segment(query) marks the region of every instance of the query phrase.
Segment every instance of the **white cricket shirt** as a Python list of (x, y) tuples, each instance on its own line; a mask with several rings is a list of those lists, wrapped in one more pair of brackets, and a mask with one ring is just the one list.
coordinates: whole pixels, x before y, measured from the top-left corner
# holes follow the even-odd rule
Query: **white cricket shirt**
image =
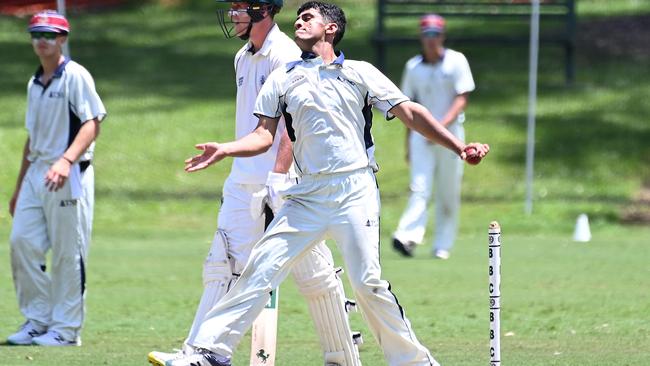
[(255, 107), (255, 114), (276, 118), (284, 114), (289, 135), (294, 142), (294, 161), (296, 170), (300, 175), (336, 173), (354, 170), (372, 165), (372, 158), (367, 155), (372, 152), (373, 144), (370, 129), (372, 125), (372, 107), (376, 107), (383, 112), (388, 119), (394, 117), (387, 111), (408, 99), (391, 81), (372, 65), (366, 62), (350, 60), (345, 60), (342, 52), (332, 64), (324, 64), (322, 58), (303, 54), (303, 60), (290, 63), (285, 69), (280, 69), (273, 72), (260, 92)]
[[(282, 68), (290, 61), (298, 59), (301, 53), (295, 42), (283, 33), (275, 24), (268, 34), (260, 50), (254, 53), (249, 51), (251, 47), (250, 42), (240, 49), (236, 55), (234, 63), (236, 74), (237, 95), (236, 100), (236, 138), (238, 139), (252, 132), (258, 124), (258, 117), (253, 114), (253, 110), (258, 93), (267, 80), (270, 74), (277, 68)], [(276, 137), (272, 146), (267, 152), (253, 157), (239, 158), (234, 158), (230, 175), (232, 181), (242, 184), (265, 184), (268, 172), (273, 169), (277, 154), (280, 139)], [(278, 136), (283, 132), (285, 124), (281, 123), (278, 128)]]
[[(468, 62), (462, 53), (446, 48), (442, 60), (434, 64), (426, 63), (422, 55), (418, 55), (407, 61), (403, 75), (401, 89), (408, 97), (425, 106), (438, 121), (444, 118), (456, 96), (465, 93), (475, 90), (475, 85)], [(465, 119), (464, 113), (460, 113), (455, 121), (462, 123)]]
[[(83, 123), (96, 118), (100, 121), (106, 116), (106, 110), (96, 91), (93, 79), (89, 72), (81, 65), (66, 58), (63, 63), (59, 65), (48, 85), (43, 85), (39, 79), (43, 71), (41, 66), (29, 81), (27, 91), (28, 99), (26, 117), (26, 127), (29, 133), (30, 143), (28, 161), (33, 162), (39, 160), (52, 164), (61, 157), (73, 141)], [(94, 146), (94, 142), (80, 158), (79, 161), (92, 161)]]

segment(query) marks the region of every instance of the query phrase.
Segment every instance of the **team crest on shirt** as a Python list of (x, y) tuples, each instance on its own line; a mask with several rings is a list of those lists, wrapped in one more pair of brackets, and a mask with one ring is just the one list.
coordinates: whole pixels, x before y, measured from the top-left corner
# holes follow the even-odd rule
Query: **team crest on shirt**
[(264, 75), (263, 74), (260, 78), (260, 86), (264, 85), (264, 84), (266, 80), (266, 76)]

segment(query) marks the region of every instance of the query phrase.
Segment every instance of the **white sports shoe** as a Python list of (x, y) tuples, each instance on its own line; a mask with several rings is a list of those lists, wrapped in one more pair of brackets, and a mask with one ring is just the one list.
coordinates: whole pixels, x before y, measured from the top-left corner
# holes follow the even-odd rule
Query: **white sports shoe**
[(79, 337), (74, 340), (68, 340), (64, 338), (56, 331), (51, 330), (46, 333), (40, 336), (32, 338), (32, 344), (42, 346), (81, 346), (81, 341)]
[(168, 361), (172, 361), (180, 359), (188, 355), (182, 350), (176, 350), (176, 352), (170, 353), (155, 351), (150, 352), (147, 357), (150, 364), (156, 366), (165, 366)]
[(434, 257), (439, 259), (443, 259), (444, 260), (449, 259), (450, 255), (450, 252), (446, 250), (440, 249), (438, 249), (434, 251)]
[(232, 366), (229, 358), (221, 356), (212, 352), (202, 349), (197, 349), (193, 353), (189, 354), (185, 354), (183, 357), (165, 362), (165, 366)]
[(38, 326), (29, 320), (27, 320), (20, 328), (17, 332), (11, 335), (7, 339), (7, 343), (11, 345), (31, 345), (33, 338), (42, 335), (46, 333), (46, 329), (42, 327)]

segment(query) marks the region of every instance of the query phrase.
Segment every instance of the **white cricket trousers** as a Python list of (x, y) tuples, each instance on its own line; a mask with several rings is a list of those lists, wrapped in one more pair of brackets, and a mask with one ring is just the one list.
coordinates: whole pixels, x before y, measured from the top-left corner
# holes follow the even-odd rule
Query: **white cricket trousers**
[[(407, 206), (400, 219), (398, 227), (393, 236), (403, 242), (413, 242), (421, 245), (425, 234), (428, 218), (428, 207), (435, 188), (435, 234), (433, 240), (433, 250), (451, 250), (457, 235), (460, 205), (461, 188), (464, 164), (462, 160), (453, 152), (439, 144), (431, 143), (419, 133), (411, 132), (409, 137), (410, 159), (410, 195)], [(462, 141), (466, 140), (463, 124), (456, 122), (448, 127), (449, 131)]]
[(238, 343), (266, 304), (269, 292), (278, 286), (289, 273), (292, 265), (303, 256), (318, 242), (328, 237), (335, 240), (342, 254), (346, 267), (346, 271), (365, 319), (384, 352), (388, 365), (438, 365), (428, 351), (416, 338), (404, 311), (391, 291), (389, 283), (381, 279), (381, 269), (379, 261), (379, 193), (372, 169), (368, 168), (350, 172), (319, 175), (303, 177), (300, 183), (286, 191), (286, 202), (261, 239), (253, 248), (249, 261), (239, 279), (221, 301), (208, 312), (192, 346), (208, 349), (223, 356), (231, 356)]
[[(72, 199), (69, 180), (57, 192), (49, 192), (45, 184), (45, 176), (50, 167), (49, 163), (37, 161), (31, 164), (23, 180), (15, 211), (10, 240), (11, 244), (11, 260), (14, 283), (20, 310), (24, 317), (49, 330), (55, 330), (66, 339), (73, 340), (80, 335), (85, 313), (85, 267), (92, 227), (94, 195), (94, 172), (91, 164), (81, 175), (81, 198)], [(51, 265), (47, 266), (46, 255), (51, 249)]]

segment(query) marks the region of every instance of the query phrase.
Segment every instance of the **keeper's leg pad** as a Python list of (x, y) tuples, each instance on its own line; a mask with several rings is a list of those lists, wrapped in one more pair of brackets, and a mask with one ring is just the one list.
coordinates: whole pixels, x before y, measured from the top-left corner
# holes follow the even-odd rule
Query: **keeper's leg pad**
[(227, 254), (228, 247), (227, 238), (222, 230), (217, 230), (214, 237), (211, 248), (203, 266), (203, 279), (204, 289), (188, 338), (184, 344), (192, 344), (203, 320), (208, 311), (224, 296), (229, 289), (234, 279), (231, 261)]
[(346, 307), (346, 301), (343, 285), (333, 266), (333, 260), (331, 252), (323, 241), (315, 246), (312, 250), (293, 266), (292, 273), (298, 287), (307, 300), (312, 318), (324, 352), (325, 365), (356, 366), (361, 365), (358, 352), (349, 323)]

